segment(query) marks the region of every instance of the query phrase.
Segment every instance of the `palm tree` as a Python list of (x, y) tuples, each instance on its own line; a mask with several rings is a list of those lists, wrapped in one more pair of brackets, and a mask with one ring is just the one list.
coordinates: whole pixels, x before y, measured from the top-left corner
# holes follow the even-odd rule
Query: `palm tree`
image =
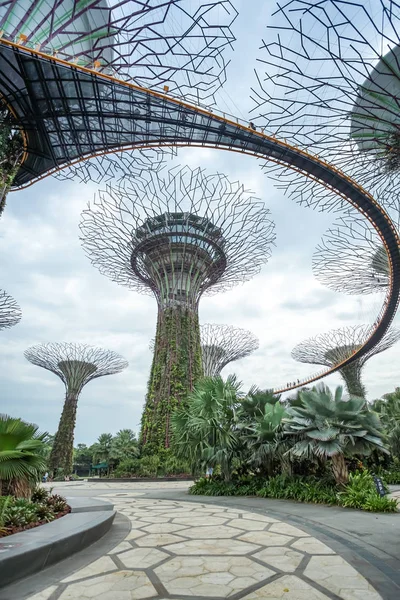
[(108, 462), (110, 456), (113, 437), (111, 433), (104, 433), (99, 436), (97, 441), (94, 445), (95, 447), (96, 457), (98, 461), (104, 462)]
[(395, 388), (395, 391), (390, 393), (384, 394), (382, 398), (376, 400), (372, 403), (372, 407), (379, 415), (387, 437), (387, 442), (392, 455), (400, 459), (400, 388)]
[(38, 427), (16, 418), (12, 418), (6, 415), (0, 415), (0, 495), (2, 492), (25, 497), (30, 495), (31, 485), (39, 481), (40, 473), (45, 470), (46, 466), (45, 458), (41, 454), (44, 447), (47, 434), (38, 432)]
[(118, 460), (132, 458), (136, 458), (139, 454), (138, 442), (135, 433), (130, 429), (121, 429), (112, 440), (111, 449), (111, 457)]
[(174, 432), (175, 453), (179, 457), (190, 461), (193, 467), (199, 467), (220, 465), (225, 481), (231, 480), (234, 459), (238, 456), (240, 444), (240, 433), (238, 427), (238, 419), (240, 385), (232, 374), (225, 382), (220, 376), (204, 378), (198, 381), (193, 391), (189, 396), (186, 405), (180, 405), (171, 419)]
[(327, 386), (321, 385), (316, 389), (300, 393), (302, 407), (292, 406), (287, 407), (288, 416), (285, 420), (285, 434), (295, 436), (295, 443), (290, 451), (292, 455), (304, 458), (316, 457), (323, 460), (330, 459), (334, 478), (339, 485), (348, 482), (348, 470), (344, 456), (369, 454), (374, 448), (387, 452), (382, 440), (382, 428), (378, 415), (367, 408), (363, 398), (351, 397), (345, 401), (341, 398), (343, 393), (342, 387), (337, 387), (334, 397)]
[(288, 437), (283, 435), (283, 420), (287, 415), (285, 405), (279, 402), (279, 396), (274, 396), (271, 391), (255, 395), (251, 394), (242, 401), (241, 424), (243, 435), (249, 454), (248, 459), (249, 463), (269, 476), (273, 474), (275, 468), (280, 462), (281, 470), (289, 474), (291, 470), (291, 464), (287, 452), (289, 445)]

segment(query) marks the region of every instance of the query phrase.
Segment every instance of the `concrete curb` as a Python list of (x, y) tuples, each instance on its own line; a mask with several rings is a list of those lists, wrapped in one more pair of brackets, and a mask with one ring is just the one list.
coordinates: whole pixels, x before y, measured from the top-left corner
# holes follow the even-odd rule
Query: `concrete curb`
[(111, 528), (115, 515), (112, 504), (88, 499), (83, 503), (81, 498), (77, 499), (71, 498), (68, 501), (72, 509), (71, 513), (48, 524), (3, 538), (0, 542), (0, 588), (27, 576), (38, 572), (49, 566), (58, 562), (85, 548), (102, 537)]

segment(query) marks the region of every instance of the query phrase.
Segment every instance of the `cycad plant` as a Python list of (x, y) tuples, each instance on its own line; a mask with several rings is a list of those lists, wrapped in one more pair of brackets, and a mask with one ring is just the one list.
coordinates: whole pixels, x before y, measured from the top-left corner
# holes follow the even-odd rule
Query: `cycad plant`
[(346, 464), (345, 457), (355, 455), (368, 455), (374, 448), (387, 452), (382, 440), (382, 428), (378, 415), (367, 408), (363, 398), (351, 397), (347, 400), (343, 400), (343, 392), (342, 387), (337, 387), (334, 397), (327, 386), (321, 385), (316, 390), (305, 391), (300, 394), (302, 406), (287, 407), (288, 416), (285, 420), (285, 433), (294, 436), (295, 443), (290, 451), (292, 455), (302, 458), (309, 458), (316, 457), (325, 461), (330, 459), (333, 474), (338, 485), (348, 482), (348, 469)]
[(240, 454), (240, 433), (238, 428), (240, 384), (232, 374), (224, 381), (220, 376), (200, 379), (186, 402), (177, 409), (172, 417), (172, 423), (174, 434), (174, 450), (177, 457), (189, 460), (192, 465), (198, 468), (220, 465), (222, 474), (226, 482), (231, 479), (234, 459)]
[(0, 415), (0, 494), (7, 493), (18, 496), (29, 496), (32, 484), (36, 483), (40, 477), (40, 473), (46, 469), (46, 462), (41, 452), (45, 444), (46, 434), (40, 434), (36, 425), (27, 423), (19, 419), (10, 417), (6, 415)]

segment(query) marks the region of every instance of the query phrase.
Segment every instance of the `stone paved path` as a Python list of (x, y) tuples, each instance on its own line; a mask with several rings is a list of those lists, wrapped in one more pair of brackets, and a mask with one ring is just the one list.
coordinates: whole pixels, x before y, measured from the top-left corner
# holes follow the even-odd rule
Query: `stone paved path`
[(29, 597), (29, 600), (73, 600), (77, 599), (114, 600), (139, 600), (149, 598), (160, 600), (203, 600), (228, 598), (240, 600), (383, 600), (362, 575), (326, 545), (299, 529), (269, 516), (207, 504), (179, 501), (144, 498), (140, 492), (106, 493), (117, 509), (131, 521), (132, 529), (122, 542), (105, 555), (41, 592)]

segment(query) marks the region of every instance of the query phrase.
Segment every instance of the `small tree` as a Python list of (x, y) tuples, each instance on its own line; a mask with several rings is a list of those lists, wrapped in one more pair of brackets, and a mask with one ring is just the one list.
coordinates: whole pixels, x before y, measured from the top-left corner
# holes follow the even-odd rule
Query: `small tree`
[(130, 459), (138, 457), (139, 453), (138, 442), (136, 435), (131, 429), (121, 429), (115, 436), (112, 440), (111, 445), (110, 453), (110, 457), (119, 461), (123, 459)]
[(342, 399), (343, 387), (337, 387), (334, 397), (327, 386), (321, 385), (317, 389), (300, 393), (302, 406), (289, 406), (287, 410), (288, 416), (285, 420), (285, 431), (287, 435), (295, 436), (295, 443), (290, 451), (292, 455), (302, 458), (316, 457), (325, 461), (330, 459), (333, 474), (338, 485), (348, 482), (348, 469), (344, 456), (359, 455), (367, 455), (375, 448), (387, 452), (382, 440), (382, 428), (378, 415), (366, 407), (364, 399), (357, 397), (351, 397), (347, 400)]

